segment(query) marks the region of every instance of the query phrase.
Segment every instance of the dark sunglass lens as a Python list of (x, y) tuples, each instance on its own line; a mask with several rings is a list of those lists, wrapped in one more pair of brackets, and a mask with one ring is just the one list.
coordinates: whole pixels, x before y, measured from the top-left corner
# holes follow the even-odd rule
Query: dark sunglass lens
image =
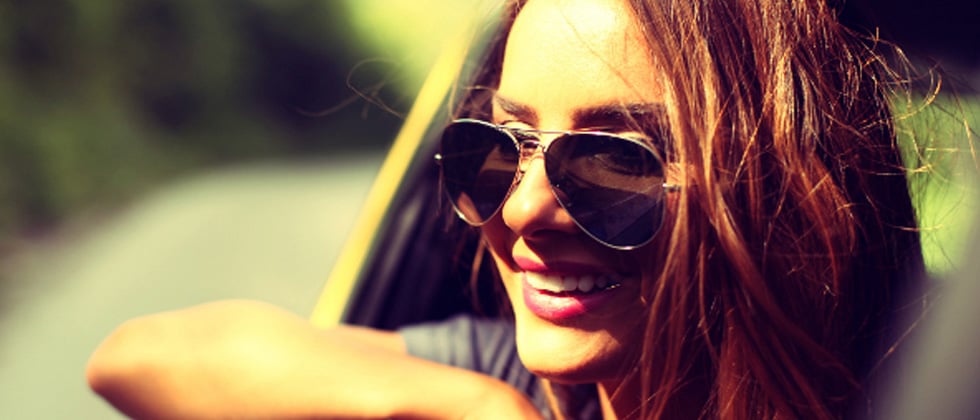
[(573, 134), (556, 139), (549, 147), (546, 163), (547, 173), (559, 201), (581, 228), (600, 241), (616, 247), (631, 247), (641, 245), (649, 241), (660, 227), (663, 211), (663, 164), (654, 153), (640, 144), (615, 136), (596, 134)]
[(481, 224), (494, 215), (506, 197), (512, 184), (518, 164), (518, 151), (510, 137), (495, 127), (475, 121), (459, 121), (448, 126), (444, 132), (441, 141), (441, 164), (444, 186), (456, 208), (466, 221), (473, 224)]

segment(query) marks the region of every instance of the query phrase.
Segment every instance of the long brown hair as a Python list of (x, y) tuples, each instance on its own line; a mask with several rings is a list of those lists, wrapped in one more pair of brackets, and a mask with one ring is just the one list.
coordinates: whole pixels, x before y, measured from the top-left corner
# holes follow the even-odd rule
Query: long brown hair
[[(679, 168), (683, 187), (671, 208), (671, 223), (658, 236), (651, 263), (662, 267), (658, 278), (645, 279), (643, 294), (649, 308), (644, 342), (637, 357), (639, 369), (622, 372), (643, 385), (641, 417), (658, 418), (678, 413), (693, 395), (704, 404), (698, 411), (702, 417), (731, 419), (832, 418), (867, 415), (871, 408), (869, 387), (904, 329), (902, 309), (917, 312), (924, 272), (916, 220), (889, 109), (890, 94), (903, 87), (873, 40), (862, 39), (838, 24), (834, 10), (821, 0), (629, 0), (644, 33), (651, 56), (662, 72), (672, 141), (664, 151), (668, 162)], [(473, 116), (487, 111), (485, 89), (493, 90), (499, 77), (504, 35), (492, 46), (461, 112)], [(523, 2), (515, 2), (507, 10), (511, 22)]]

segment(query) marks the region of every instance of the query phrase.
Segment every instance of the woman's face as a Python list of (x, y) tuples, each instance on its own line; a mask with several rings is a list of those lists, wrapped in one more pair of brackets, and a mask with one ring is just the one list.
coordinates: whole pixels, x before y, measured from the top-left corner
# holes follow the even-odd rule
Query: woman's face
[[(636, 361), (627, 356), (641, 341), (645, 314), (640, 297), (640, 279), (655, 277), (648, 259), (654, 245), (628, 252), (609, 249), (585, 235), (556, 200), (545, 176), (542, 154), (534, 155), (523, 178), (497, 215), (482, 227), (514, 310), (517, 328), (517, 342), (522, 361), (535, 373), (559, 382), (599, 382), (613, 379)], [(637, 135), (626, 126), (632, 113), (660, 109), (662, 88), (638, 26), (624, 4), (617, 0), (530, 0), (517, 17), (507, 42), (499, 89), (494, 102), (493, 117), (496, 124), (543, 130), (578, 130), (593, 129)], [(541, 140), (546, 144), (556, 136), (544, 135)], [(575, 287), (575, 292), (556, 291)]]

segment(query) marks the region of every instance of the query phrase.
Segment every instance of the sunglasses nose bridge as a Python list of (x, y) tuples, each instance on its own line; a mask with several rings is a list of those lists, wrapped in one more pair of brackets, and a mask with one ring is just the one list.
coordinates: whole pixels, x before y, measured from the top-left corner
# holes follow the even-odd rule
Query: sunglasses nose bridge
[(518, 177), (522, 177), (526, 173), (531, 162), (539, 150), (543, 150), (544, 147), (542, 142), (537, 139), (526, 139), (518, 142), (519, 155), (518, 166)]

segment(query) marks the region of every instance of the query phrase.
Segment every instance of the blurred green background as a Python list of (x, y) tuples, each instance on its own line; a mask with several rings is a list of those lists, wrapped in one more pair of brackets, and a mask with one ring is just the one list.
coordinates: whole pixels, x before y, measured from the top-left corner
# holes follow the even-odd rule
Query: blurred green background
[[(114, 411), (88, 392), (83, 379), (84, 362), (101, 338), (126, 318), (215, 299), (240, 297), (266, 300), (302, 314), (308, 314), (357, 213), (383, 156), (443, 42), (473, 17), (487, 12), (492, 1), (417, 0), (0, 0), (0, 418), (114, 418)], [(978, 201), (975, 158), (966, 129), (980, 124), (976, 87), (980, 57), (977, 6), (965, 1), (861, 0), (846, 3), (843, 20), (865, 32), (880, 27), (882, 35), (908, 46), (913, 57), (935, 58), (948, 71), (944, 93), (934, 105), (900, 122), (903, 141), (921, 146), (908, 153), (922, 158), (923, 172), (912, 175), (930, 267), (941, 274), (954, 269), (969, 233)]]
[(214, 1), (168, 0), (116, 1), (46, 0), (0, 2), (0, 203), (0, 253), (13, 238), (41, 234), (73, 214), (109, 209), (165, 181), (199, 169), (247, 161), (316, 156), (362, 150), (377, 150), (390, 143), (424, 73), (424, 64), (439, 46), (438, 39), (452, 15), (427, 13), (433, 2), (363, 1), (218, 0)]

